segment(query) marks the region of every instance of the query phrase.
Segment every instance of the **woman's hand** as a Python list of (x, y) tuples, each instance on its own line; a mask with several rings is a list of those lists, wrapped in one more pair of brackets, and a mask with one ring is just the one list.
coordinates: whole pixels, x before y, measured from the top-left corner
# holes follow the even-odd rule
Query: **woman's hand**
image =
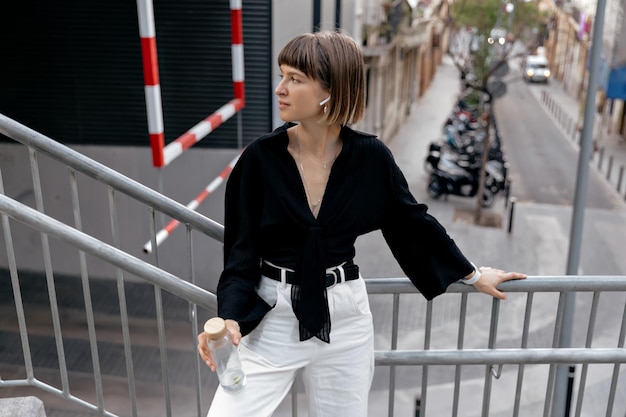
[[(198, 351), (202, 359), (213, 372), (217, 371), (216, 370), (216, 365), (213, 361), (210, 351), (208, 347), (208, 338), (207, 333), (203, 332), (198, 335)], [(242, 336), (240, 330), (239, 324), (235, 321), (228, 318), (225, 322), (227, 329), (231, 335), (232, 340), (234, 345), (238, 345), (240, 342)]]
[(497, 286), (503, 282), (515, 279), (524, 279), (527, 275), (522, 273), (512, 272), (506, 272), (502, 270), (489, 267), (480, 267), (481, 276), (479, 280), (475, 283), (473, 285), (477, 290), (481, 292), (502, 300), (506, 300), (506, 294), (496, 288)]

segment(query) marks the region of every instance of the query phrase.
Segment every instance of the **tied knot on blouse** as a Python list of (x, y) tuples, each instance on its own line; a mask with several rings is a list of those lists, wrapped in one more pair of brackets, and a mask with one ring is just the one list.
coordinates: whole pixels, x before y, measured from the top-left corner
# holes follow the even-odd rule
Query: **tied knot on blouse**
[(309, 226), (307, 231), (303, 250), (294, 273), (294, 284), (291, 292), (292, 308), (299, 322), (299, 332), (301, 341), (316, 337), (325, 342), (330, 343), (331, 323), (326, 288), (326, 278), (325, 255), (322, 232), (320, 226)]

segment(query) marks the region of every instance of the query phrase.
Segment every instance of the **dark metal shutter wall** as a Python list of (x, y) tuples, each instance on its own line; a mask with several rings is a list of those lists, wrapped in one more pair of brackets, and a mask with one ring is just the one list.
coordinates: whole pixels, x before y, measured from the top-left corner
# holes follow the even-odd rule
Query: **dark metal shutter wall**
[[(6, 2), (0, 15), (0, 52), (3, 56), (0, 72), (0, 112), (64, 143), (74, 144), (123, 145), (149, 146), (136, 2), (116, 0), (89, 2), (64, 0), (53, 2)], [(166, 142), (172, 141), (233, 98), (231, 60), (230, 8), (228, 0), (194, 1), (155, 0), (154, 5), (163, 112)], [(269, 0), (243, 0), (246, 107), (242, 113), (243, 140), (245, 144), (271, 129), (271, 12)], [(234, 116), (195, 146), (219, 148), (237, 146), (237, 116)]]

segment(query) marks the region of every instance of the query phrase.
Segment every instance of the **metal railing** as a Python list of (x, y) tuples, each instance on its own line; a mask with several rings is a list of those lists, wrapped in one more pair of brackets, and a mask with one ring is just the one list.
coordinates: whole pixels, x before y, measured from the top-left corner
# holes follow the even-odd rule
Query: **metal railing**
[[(96, 327), (92, 293), (86, 254), (90, 254), (114, 266), (126, 372), (128, 380), (129, 406), (133, 416), (138, 415), (135, 370), (130, 331), (132, 327), (125, 287), (134, 280), (124, 274), (129, 273), (154, 285), (154, 311), (159, 343), (161, 375), (164, 393), (166, 415), (172, 415), (166, 338), (166, 317), (161, 289), (188, 301), (192, 341), (198, 333), (197, 319), (199, 306), (205, 309), (208, 315), (216, 312), (216, 296), (194, 285), (195, 281), (192, 253), (192, 232), (196, 231), (219, 241), (223, 241), (223, 226), (171, 199), (5, 116), (0, 114), (0, 132), (27, 147), (30, 164), (36, 210), (5, 196), (1, 166), (0, 171), (0, 194), (4, 242), (15, 307), (14, 313), (18, 324), (26, 378), (7, 380), (0, 377), (0, 387), (34, 386), (109, 416), (116, 415), (104, 409), (104, 390)], [(30, 344), (9, 217), (22, 222), (40, 232), (41, 249), (44, 260), (44, 273), (49, 297), (50, 317), (53, 330), (59, 374), (60, 389), (35, 378)], [(50, 235), (79, 249), (78, 258), (89, 345), (89, 354), (95, 381), (96, 400), (92, 404), (70, 393), (70, 383), (61, 320), (63, 315), (59, 308), (58, 297), (52, 260), (53, 246), (49, 239)], [(188, 282), (121, 250), (120, 230), (118, 225), (117, 192), (121, 192), (135, 201), (145, 205), (150, 223), (151, 241), (156, 248), (156, 213), (160, 212), (178, 220), (187, 226), (187, 258)], [(79, 200), (77, 173), (83, 174), (106, 186), (112, 239), (112, 245), (84, 233)], [(74, 226), (69, 226), (44, 214), (44, 202), (39, 159), (40, 154), (50, 157), (68, 169), (68, 180), (71, 192), (71, 200), (68, 204), (73, 214)], [(200, 410), (200, 363), (196, 357), (195, 376), (197, 383), (197, 409)], [(158, 254), (155, 250), (153, 260), (158, 264)]]
[[(194, 346), (201, 314), (214, 314), (216, 296), (194, 285), (193, 259), (189, 259), (189, 283), (122, 250), (117, 229), (116, 190), (148, 206), (154, 248), (154, 211), (159, 211), (187, 225), (188, 254), (192, 254), (192, 230), (222, 241), (223, 231), (220, 225), (88, 158), (1, 115), (0, 132), (28, 146), (37, 209), (26, 206), (5, 195), (0, 167), (0, 215), (17, 323), (15, 346), (22, 350), (15, 364), (25, 369), (25, 377), (0, 377), (0, 393), (31, 386), (105, 416), (143, 415), (144, 404), (162, 400), (163, 415), (203, 415), (218, 381), (200, 362)], [(626, 277), (580, 276), (540, 277), (502, 284), (509, 297), (505, 304), (478, 294), (470, 287), (454, 283), (445, 294), (427, 303), (407, 278), (366, 279), (377, 331), (376, 378), (389, 380), (383, 394), (378, 383), (373, 396), (387, 398), (386, 415), (393, 416), (416, 397), (422, 414), (459, 416), (550, 415), (556, 365), (563, 364), (581, 368), (571, 389), (575, 415), (623, 416), (626, 411), (626, 384), (620, 365), (626, 361)], [(40, 233), (51, 325), (56, 357), (53, 377), (50, 364), (40, 365), (42, 329), (29, 327), (32, 311), (25, 305), (21, 277), (28, 272), (17, 266), (13, 232), (18, 227), (10, 219)], [(68, 167), (74, 225), (68, 225), (44, 213), (37, 152), (42, 152)], [(113, 237), (111, 244), (83, 232), (76, 182), (76, 171), (89, 176), (108, 187), (110, 221)], [(51, 254), (57, 241), (77, 248), (85, 321), (78, 323), (85, 335), (67, 334), (79, 311), (73, 306), (61, 306)], [(119, 320), (119, 336), (106, 327), (107, 316), (93, 307), (101, 296), (88, 273), (88, 255), (114, 266)], [(563, 309), (560, 301), (565, 293), (577, 293), (576, 331), (571, 349), (557, 348)], [(139, 279), (151, 284), (140, 289), (154, 292), (152, 315), (141, 320), (129, 313), (137, 299), (129, 297), (129, 286)], [(117, 387), (123, 382), (128, 387), (127, 400), (118, 404), (119, 392), (107, 396), (107, 383), (112, 381)], [(186, 317), (173, 319), (169, 295), (183, 303)], [(152, 351), (146, 348), (144, 325), (156, 328)], [(75, 352), (81, 344), (82, 360), (90, 365), (77, 371)], [(292, 415), (298, 415), (297, 387), (292, 393)], [(389, 336), (380, 331), (381, 326), (390, 329)], [(503, 402), (508, 404), (506, 410), (497, 409)], [(116, 350), (111, 340), (124, 347)], [(502, 320), (508, 325), (499, 329)]]
[[(475, 291), (461, 284), (453, 284), (441, 299), (426, 303), (426, 312), (417, 339), (423, 339), (422, 347), (414, 345), (413, 349), (397, 350), (399, 327), (406, 329), (400, 322), (400, 294), (408, 294), (417, 292), (407, 278), (366, 279), (370, 298), (375, 294), (392, 294), (393, 301), (391, 349), (376, 351), (376, 366), (390, 366), (388, 416), (394, 416), (395, 368), (403, 365), (423, 367), (418, 396), (421, 409), (426, 411), (429, 388), (429, 369), (440, 366), (454, 367), (454, 379), (449, 379), (451, 396), (445, 399), (452, 404), (447, 410), (451, 416), (466, 415), (490, 416), (491, 397), (495, 381), (501, 379), (504, 365), (513, 365), (509, 377), (515, 379), (506, 392), (499, 392), (498, 402), (511, 404), (503, 415), (520, 416), (534, 407), (530, 415), (551, 416), (556, 364), (577, 365), (581, 367), (574, 416), (591, 415), (622, 416), (626, 411), (626, 383), (624, 374), (619, 385), (620, 366), (626, 359), (624, 344), (626, 333), (626, 276), (535, 276), (522, 281), (513, 281), (502, 284), (501, 288), (510, 295), (508, 302), (492, 299), (490, 312), (482, 311), (479, 317), (483, 334), (477, 336), (476, 323), (472, 326), (474, 334), (466, 338), (468, 319), (473, 320), (468, 295)], [(461, 378), (463, 368), (472, 365), (484, 365), (481, 411), (477, 413), (466, 408), (460, 409), (462, 386), (469, 381)], [(575, 342), (579, 347), (563, 349), (557, 347), (563, 311), (563, 295), (569, 292), (578, 295), (576, 319), (578, 336)], [(612, 369), (602, 368), (593, 370), (594, 378), (611, 382), (600, 391), (590, 394), (594, 407), (598, 406), (598, 397), (607, 404), (601, 412), (595, 407), (592, 412), (583, 409), (587, 379), (592, 364), (613, 364)], [(537, 384), (537, 378), (543, 382), (540, 389), (541, 403), (535, 398), (534, 404), (523, 404), (524, 384)], [(434, 309), (437, 303), (458, 312), (457, 320), (453, 321), (453, 315), (443, 315), (453, 322), (434, 324)], [(508, 335), (498, 344), (500, 314), (505, 309), (508, 321), (520, 326), (506, 329)], [(530, 381), (524, 381), (525, 367), (539, 364), (550, 365), (541, 372), (534, 370)], [(443, 341), (448, 345), (432, 350), (436, 331), (444, 333)], [(542, 315), (537, 319), (541, 324), (531, 321), (532, 313)], [(609, 303), (601, 304), (601, 296), (609, 298)], [(460, 299), (450, 300), (453, 294), (460, 294)], [(593, 334), (599, 326), (601, 335)], [(415, 312), (415, 304), (407, 310)], [(570, 386), (570, 398), (575, 390)], [(597, 323), (600, 310), (602, 321)], [(482, 298), (482, 310), (486, 307)], [(449, 415), (436, 413), (426, 415)], [(477, 343), (485, 348), (476, 348)], [(478, 404), (474, 398), (472, 405)]]

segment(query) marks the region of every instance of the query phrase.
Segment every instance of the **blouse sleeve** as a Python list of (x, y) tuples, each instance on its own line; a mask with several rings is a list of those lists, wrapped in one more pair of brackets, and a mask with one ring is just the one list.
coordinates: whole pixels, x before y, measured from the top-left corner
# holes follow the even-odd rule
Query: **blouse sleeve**
[(250, 144), (242, 153), (227, 181), (225, 197), (224, 267), (217, 286), (218, 315), (225, 319), (233, 319), (238, 321), (243, 335), (252, 330), (270, 308), (256, 293), (255, 288), (261, 278), (258, 244), (261, 186), (258, 163), (255, 153), (254, 144)]
[(474, 269), (438, 220), (427, 212), (428, 208), (425, 204), (418, 203), (410, 191), (405, 177), (393, 159), (391, 152), (387, 150), (387, 173), (388, 183), (386, 188), (390, 193), (382, 227), (382, 233), (391, 251), (406, 275), (423, 295), (429, 300), (445, 292), (450, 284), (468, 275)]

